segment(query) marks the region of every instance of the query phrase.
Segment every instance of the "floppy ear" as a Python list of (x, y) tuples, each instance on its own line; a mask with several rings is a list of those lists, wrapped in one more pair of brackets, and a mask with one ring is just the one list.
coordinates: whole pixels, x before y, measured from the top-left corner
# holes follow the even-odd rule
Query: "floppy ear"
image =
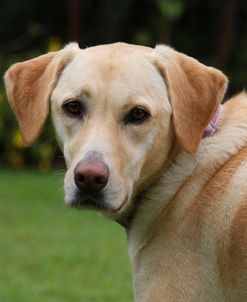
[(192, 154), (196, 153), (201, 139), (203, 135), (204, 131), (216, 112), (218, 107), (222, 100), (227, 87), (227, 79), (223, 73), (214, 68), (205, 66), (196, 60), (190, 57), (178, 52), (167, 46), (156, 46), (156, 58), (159, 52), (159, 58), (155, 59), (155, 63), (165, 80), (168, 90), (173, 113), (173, 123), (176, 136), (180, 144), (188, 153)]
[(22, 135), (23, 139), (26, 144), (31, 144), (37, 138), (43, 127), (49, 111), (49, 102), (51, 94), (56, 84), (60, 74), (65, 65), (71, 60), (73, 52), (71, 47), (67, 47), (61, 51), (49, 53), (30, 60), (12, 65), (8, 70), (4, 76), (5, 84), (9, 101), (13, 110), (16, 115)]

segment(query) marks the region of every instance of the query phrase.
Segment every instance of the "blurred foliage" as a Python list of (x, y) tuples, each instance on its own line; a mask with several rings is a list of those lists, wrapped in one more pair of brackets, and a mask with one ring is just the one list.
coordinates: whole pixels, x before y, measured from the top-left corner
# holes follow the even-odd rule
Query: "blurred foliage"
[[(141, 44), (153, 47), (157, 43), (167, 43), (179, 50), (199, 59), (204, 63), (217, 67), (224, 71), (230, 78), (230, 83), (229, 95), (247, 86), (247, 75), (246, 71), (247, 61), (247, 0), (207, 0), (203, 1), (191, 0), (124, 0), (120, 1), (110, 0), (38, 0), (34, 1), (30, 0), (0, 0), (0, 70), (2, 74), (12, 63), (28, 59), (49, 51), (56, 51), (70, 41), (77, 40), (82, 48), (93, 45), (122, 41), (129, 43)], [(15, 120), (6, 100), (3, 84), (0, 84), (0, 165), (10, 165), (16, 168), (31, 165), (38, 167), (41, 171), (48, 171), (54, 164), (54, 159), (59, 154), (56, 145), (50, 121), (48, 122), (42, 135), (32, 147), (24, 146)]]
[(161, 14), (162, 14), (165, 19), (170, 20), (175, 20), (179, 18), (182, 14), (184, 10), (185, 6), (185, 1), (183, 0), (165, 0), (167, 1), (161, 0), (157, 0), (155, 1)]
[(50, 170), (52, 166), (53, 159), (56, 152), (56, 145), (55, 140), (51, 138), (54, 137), (50, 121), (48, 122), (42, 134), (35, 144), (31, 147), (26, 146), (23, 142), (20, 131), (18, 129), (17, 122), (13, 119), (13, 115), (6, 101), (0, 100), (0, 155), (1, 153), (0, 162), (0, 167), (5, 165), (10, 166), (14, 168), (21, 168), (25, 166), (34, 166), (38, 167), (40, 171), (46, 172)]
[[(0, 160), (0, 166), (10, 166), (14, 168), (22, 168), (25, 166), (36, 166), (41, 172), (47, 172), (51, 170), (53, 161), (57, 151), (56, 145), (50, 119), (46, 124), (45, 128), (40, 137), (32, 147), (29, 147), (25, 145), (22, 139), (21, 133), (8, 103), (2, 86), (0, 89)], [(47, 51), (58, 51), (62, 46), (60, 39), (57, 37), (49, 37)], [(2, 56), (0, 62), (2, 62), (1, 67), (5, 65), (5, 69), (13, 63), (22, 59), (15, 56), (8, 56), (8, 60), (4, 62), (5, 56)], [(32, 58), (38, 54), (29, 53), (28, 58)]]

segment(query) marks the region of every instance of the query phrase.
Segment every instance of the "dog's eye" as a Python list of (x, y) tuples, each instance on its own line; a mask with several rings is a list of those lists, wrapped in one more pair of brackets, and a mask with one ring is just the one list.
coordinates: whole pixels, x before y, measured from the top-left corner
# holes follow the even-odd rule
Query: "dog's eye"
[(68, 102), (63, 105), (63, 109), (65, 113), (71, 116), (76, 116), (74, 117), (80, 116), (83, 112), (83, 107), (81, 103), (78, 101), (74, 100), (69, 102)]
[(125, 123), (132, 123), (136, 124), (141, 123), (147, 119), (150, 115), (144, 108), (140, 107), (135, 107), (129, 112), (125, 119)]

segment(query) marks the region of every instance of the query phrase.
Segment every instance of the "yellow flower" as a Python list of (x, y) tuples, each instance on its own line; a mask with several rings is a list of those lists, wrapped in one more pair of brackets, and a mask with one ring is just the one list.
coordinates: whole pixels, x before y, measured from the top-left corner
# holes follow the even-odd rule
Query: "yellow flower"
[(60, 39), (57, 37), (50, 37), (48, 41), (48, 51), (51, 52), (57, 51), (61, 49), (62, 48), (62, 44)]
[(52, 158), (54, 153), (52, 145), (48, 144), (42, 144), (40, 147), (39, 152), (43, 160), (44, 159), (50, 159)]
[(49, 172), (51, 169), (51, 162), (48, 160), (41, 160), (38, 165), (40, 171), (45, 172)]
[(9, 154), (9, 159), (12, 166), (12, 167), (17, 168), (22, 168), (24, 165), (24, 161), (21, 155), (20, 154), (15, 152), (11, 152), (10, 156)]
[(23, 141), (22, 138), (21, 134), (19, 130), (18, 130), (14, 132), (12, 139), (12, 143), (14, 147), (21, 149), (26, 147), (26, 146)]

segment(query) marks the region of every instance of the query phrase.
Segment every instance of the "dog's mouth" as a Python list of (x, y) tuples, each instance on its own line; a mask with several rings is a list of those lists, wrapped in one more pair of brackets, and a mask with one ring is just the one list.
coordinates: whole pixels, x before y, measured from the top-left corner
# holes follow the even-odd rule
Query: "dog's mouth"
[(86, 194), (78, 191), (75, 195), (74, 199), (69, 205), (70, 207), (80, 209), (86, 209), (99, 210), (103, 210), (103, 211), (108, 209), (107, 203), (105, 201), (104, 195), (100, 193), (96, 193), (92, 191), (88, 191)]
[(128, 202), (128, 197), (125, 197), (124, 201), (122, 202), (120, 206), (116, 207), (110, 205), (105, 197), (103, 193), (87, 192), (86, 194), (78, 191), (75, 195), (73, 201), (68, 204), (71, 208), (75, 208), (80, 210), (85, 209), (93, 210), (102, 212), (108, 216), (112, 217), (113, 218), (117, 216), (124, 211)]

